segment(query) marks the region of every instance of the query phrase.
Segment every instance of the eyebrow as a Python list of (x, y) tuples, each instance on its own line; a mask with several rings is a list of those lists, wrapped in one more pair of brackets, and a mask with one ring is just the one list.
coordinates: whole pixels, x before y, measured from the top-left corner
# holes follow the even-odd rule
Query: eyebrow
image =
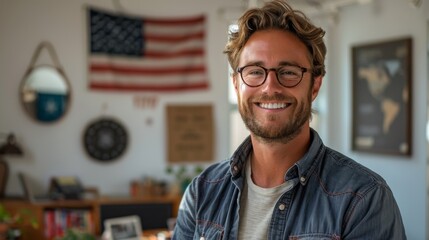
[(301, 66), (301, 64), (299, 64), (296, 62), (283, 61), (279, 63), (279, 66)]
[[(297, 66), (302, 67), (301, 65), (295, 62), (285, 61), (281, 61), (277, 66), (277, 67), (286, 66)], [(263, 62), (261, 61), (253, 61), (246, 63), (245, 66), (251, 65), (264, 66), (265, 66)]]

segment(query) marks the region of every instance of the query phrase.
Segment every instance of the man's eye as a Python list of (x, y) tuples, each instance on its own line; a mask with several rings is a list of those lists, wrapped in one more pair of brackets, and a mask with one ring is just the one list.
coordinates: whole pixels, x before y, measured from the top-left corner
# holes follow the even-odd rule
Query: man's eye
[(246, 69), (245, 75), (250, 76), (260, 76), (265, 74), (264, 70), (259, 68), (248, 68), (250, 69)]
[(250, 70), (248, 74), (251, 75), (262, 75), (265, 73), (263, 71), (259, 70), (251, 70), (251, 72)]
[(281, 71), (280, 69), (278, 73), (280, 77), (281, 76), (286, 76), (284, 77), (291, 76), (298, 76), (301, 74), (297, 71), (296, 71), (289, 69), (281, 69)]

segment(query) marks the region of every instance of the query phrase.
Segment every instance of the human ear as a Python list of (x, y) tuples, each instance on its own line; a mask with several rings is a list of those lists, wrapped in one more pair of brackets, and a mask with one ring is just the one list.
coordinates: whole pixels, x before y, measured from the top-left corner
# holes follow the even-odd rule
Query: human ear
[(323, 77), (321, 76), (319, 76), (314, 78), (314, 81), (312, 89), (312, 100), (313, 102), (316, 98), (319, 92), (320, 88), (322, 84)]
[(234, 88), (236, 93), (238, 93), (238, 80), (237, 78), (238, 74), (233, 74), (231, 75), (232, 79)]

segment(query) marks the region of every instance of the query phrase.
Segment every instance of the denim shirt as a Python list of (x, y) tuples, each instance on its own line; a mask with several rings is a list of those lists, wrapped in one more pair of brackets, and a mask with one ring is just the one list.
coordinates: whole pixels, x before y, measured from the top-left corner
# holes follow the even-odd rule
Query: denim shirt
[[(296, 181), (295, 186), (291, 190), (284, 193), (277, 202), (274, 208), (266, 239), (274, 240), (285, 239), (295, 240), (324, 239), (406, 239), (405, 232), (399, 209), (390, 189), (382, 177), (351, 159), (325, 146), (316, 132), (311, 129), (311, 144), (307, 153), (293, 166), (285, 173), (285, 181)], [(239, 221), (240, 197), (245, 176), (244, 167), (253, 146), (249, 136), (238, 148), (229, 160), (217, 163), (209, 167), (193, 180), (185, 192), (180, 205), (173, 239), (224, 240), (236, 240), (238, 235)]]

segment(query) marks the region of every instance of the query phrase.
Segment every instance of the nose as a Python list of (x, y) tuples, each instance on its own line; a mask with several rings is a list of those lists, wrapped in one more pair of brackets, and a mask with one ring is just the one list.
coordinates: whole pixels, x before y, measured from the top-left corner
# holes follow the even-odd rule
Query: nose
[(267, 76), (265, 83), (263, 85), (263, 92), (271, 93), (280, 92), (282, 91), (283, 86), (281, 86), (277, 78), (276, 72), (275, 69), (268, 69)]

